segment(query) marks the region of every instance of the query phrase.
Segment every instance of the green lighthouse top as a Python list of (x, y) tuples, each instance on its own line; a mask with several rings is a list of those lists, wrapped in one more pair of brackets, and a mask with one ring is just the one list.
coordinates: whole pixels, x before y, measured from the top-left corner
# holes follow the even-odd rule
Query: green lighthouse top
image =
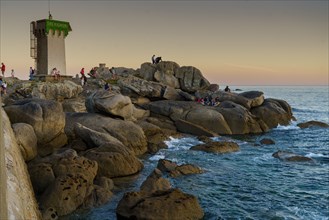
[(53, 30), (54, 31), (58, 30), (59, 31), (63, 31), (65, 35), (66, 36), (67, 36), (69, 31), (72, 31), (71, 27), (69, 23), (69, 22), (64, 21), (54, 20), (50, 18), (51, 19), (45, 19), (45, 30), (47, 34), (49, 34), (49, 30)]

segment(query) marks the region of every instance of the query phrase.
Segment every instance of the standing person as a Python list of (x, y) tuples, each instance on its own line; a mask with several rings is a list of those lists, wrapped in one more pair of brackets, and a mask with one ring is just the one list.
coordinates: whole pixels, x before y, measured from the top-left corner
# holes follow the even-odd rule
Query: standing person
[(15, 73), (13, 68), (11, 71), (11, 77), (14, 78), (15, 77)]
[(33, 80), (34, 71), (32, 67), (30, 67), (29, 74), (29, 80)]
[(6, 95), (7, 84), (4, 80), (2, 84), (2, 86), (1, 84), (3, 94)]
[(2, 76), (4, 76), (6, 67), (4, 63), (1, 63), (1, 68)]
[(152, 58), (152, 64), (155, 64), (155, 55), (153, 55)]
[(82, 86), (86, 84), (87, 80), (87, 77), (85, 75), (84, 68), (82, 68), (80, 72), (81, 76), (80, 80), (81, 78), (81, 84)]
[(231, 92), (230, 88), (227, 86), (226, 87), (224, 90), (226, 92)]

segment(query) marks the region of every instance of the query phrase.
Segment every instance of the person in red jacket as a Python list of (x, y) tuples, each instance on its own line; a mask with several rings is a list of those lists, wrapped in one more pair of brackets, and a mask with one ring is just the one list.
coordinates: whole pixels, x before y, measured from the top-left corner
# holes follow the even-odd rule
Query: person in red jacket
[(3, 77), (5, 73), (5, 64), (3, 63), (1, 63), (2, 67), (1, 65), (1, 70)]

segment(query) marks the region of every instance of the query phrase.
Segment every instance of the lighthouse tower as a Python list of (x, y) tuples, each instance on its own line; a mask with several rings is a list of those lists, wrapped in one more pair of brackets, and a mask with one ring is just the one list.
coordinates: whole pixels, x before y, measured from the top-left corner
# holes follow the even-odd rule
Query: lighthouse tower
[(66, 75), (66, 69), (65, 46), (65, 39), (70, 31), (72, 31), (71, 27), (69, 23), (65, 21), (53, 20), (51, 15), (49, 15), (49, 19), (45, 19), (31, 22), (30, 25), (31, 32), (30, 30), (31, 57), (35, 59), (36, 77), (40, 79), (46, 79), (46, 76), (50, 74), (53, 68), (59, 70), (61, 75)]

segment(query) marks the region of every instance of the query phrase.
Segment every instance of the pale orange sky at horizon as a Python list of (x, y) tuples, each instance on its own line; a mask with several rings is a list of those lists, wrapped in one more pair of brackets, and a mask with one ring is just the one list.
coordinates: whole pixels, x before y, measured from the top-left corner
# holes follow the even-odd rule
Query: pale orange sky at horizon
[[(204, 76), (212, 83), (217, 83), (221, 86), (226, 85), (329, 85), (328, 66), (328, 1), (103, 1), (60, 1), (50, 0), (50, 8), (54, 19), (70, 22), (72, 30), (66, 39), (66, 53), (67, 73), (71, 75), (78, 74), (82, 66), (88, 70), (100, 63), (105, 63), (110, 67), (118, 67), (122, 66), (137, 69), (143, 62), (150, 62), (152, 55), (162, 56), (163, 60), (176, 62), (181, 66), (193, 66), (201, 70)], [(47, 18), (48, 14), (48, 1), (14, 1), (0, 0), (0, 21), (0, 61), (7, 65), (7, 77), (14, 68), (17, 76), (21, 78), (27, 78), (29, 67), (34, 65), (34, 60), (30, 57), (29, 44), (29, 22)]]

